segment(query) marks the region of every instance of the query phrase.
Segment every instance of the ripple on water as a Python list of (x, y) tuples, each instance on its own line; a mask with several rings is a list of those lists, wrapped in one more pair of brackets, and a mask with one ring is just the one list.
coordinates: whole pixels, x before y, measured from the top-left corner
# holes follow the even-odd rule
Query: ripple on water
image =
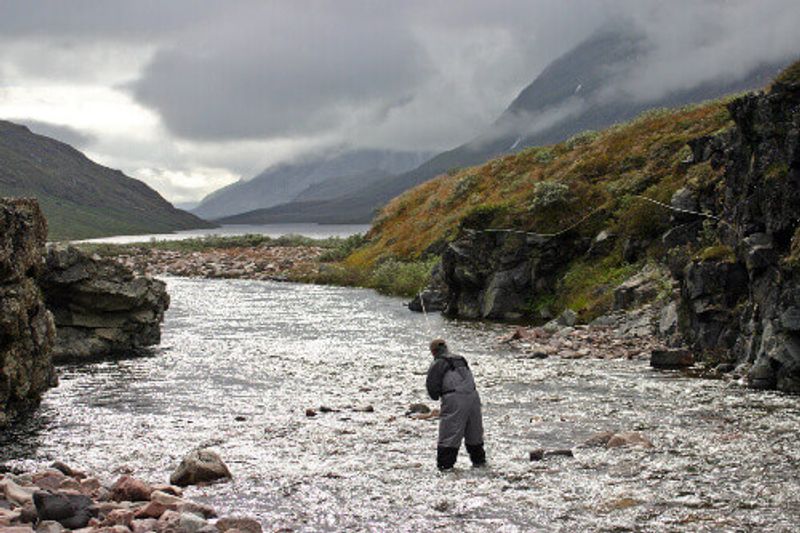
[[(285, 526), (301, 531), (432, 530), (487, 531), (652, 529), (681, 530), (792, 530), (800, 520), (798, 398), (774, 393), (747, 391), (724, 381), (699, 380), (651, 371), (644, 362), (583, 360), (525, 360), (494, 342), (499, 326), (429, 317), (434, 336), (443, 336), (471, 361), (483, 398), (490, 468), (473, 472), (462, 457), (457, 473), (442, 476), (433, 469), (436, 423), (403, 418), (407, 404), (426, 400), (423, 380), (428, 363), (426, 322), (421, 315), (407, 312), (402, 301), (363, 290), (263, 282), (168, 278), (172, 304), (165, 321), (162, 346), (153, 357), (62, 368), (62, 385), (48, 393), (36, 417), (0, 437), (0, 458), (33, 465), (60, 459), (113, 478), (115, 469), (126, 464), (147, 479), (163, 481), (186, 452), (201, 444), (215, 447), (235, 473), (234, 482), (187, 492), (224, 510), (245, 510), (272, 527)], [(573, 447), (596, 431), (641, 430), (655, 443), (655, 449), (576, 449), (575, 457), (528, 462), (528, 451), (538, 447)], [(322, 405), (341, 410), (307, 419), (304, 409)], [(352, 410), (373, 404), (374, 414)]]

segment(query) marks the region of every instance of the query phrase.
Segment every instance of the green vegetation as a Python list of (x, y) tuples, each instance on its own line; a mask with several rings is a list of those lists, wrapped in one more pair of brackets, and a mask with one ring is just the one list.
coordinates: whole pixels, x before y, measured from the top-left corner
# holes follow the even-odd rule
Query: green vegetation
[(776, 77), (775, 82), (782, 84), (793, 84), (800, 83), (800, 61), (797, 61), (785, 69)]
[(49, 138), (33, 134), (25, 127), (0, 120), (0, 196), (19, 197), (32, 197), (37, 199), (48, 221), (48, 240), (80, 239), (121, 234), (167, 233), (172, 231), (213, 226), (190, 214), (176, 209), (156, 192), (142, 182), (126, 176), (120, 172), (94, 163), (72, 147)]
[(705, 248), (701, 250), (696, 254), (695, 258), (700, 261), (708, 261), (727, 262), (732, 263), (736, 261), (735, 251), (729, 246), (720, 244), (716, 244)]
[(347, 238), (333, 237), (325, 239), (314, 239), (297, 235), (287, 235), (275, 238), (257, 234), (247, 234), (235, 236), (226, 236), (210, 235), (196, 238), (180, 240), (152, 240), (147, 242), (124, 244), (90, 243), (78, 243), (77, 247), (89, 253), (95, 253), (101, 256), (114, 256), (130, 253), (141, 248), (148, 249), (187, 252), (198, 252), (216, 249), (225, 249), (262, 246), (267, 247), (285, 247), (312, 246), (329, 249), (325, 261), (334, 261), (345, 257), (364, 242), (364, 236), (356, 235)]
[(702, 190), (719, 185), (721, 175), (708, 164), (685, 166), (688, 140), (726, 130), (732, 124), (727, 108), (730, 98), (681, 108), (650, 110), (629, 122), (598, 132), (585, 132), (556, 145), (526, 149), (515, 155), (501, 157), (483, 165), (441, 175), (393, 199), (378, 216), (364, 244), (330, 269), (328, 276), (346, 283), (377, 287), (392, 292), (371, 276), (384, 264), (387, 270), (397, 272), (401, 267), (424, 273), (420, 265), (429, 263), (425, 252), (456, 237), (461, 229), (503, 228), (551, 234), (574, 225), (578, 237), (590, 239), (605, 228), (617, 234), (617, 245), (604, 256), (590, 261), (582, 258), (564, 266), (564, 274), (554, 294), (531, 294), (530, 313), (546, 308), (555, 313), (566, 306), (577, 310), (585, 320), (598, 315), (612, 304), (612, 289), (643, 265), (625, 262), (622, 251), (626, 239), (650, 244), (641, 261), (663, 254), (658, 237), (669, 227), (670, 211), (642, 199), (641, 196), (666, 203), (681, 186)]

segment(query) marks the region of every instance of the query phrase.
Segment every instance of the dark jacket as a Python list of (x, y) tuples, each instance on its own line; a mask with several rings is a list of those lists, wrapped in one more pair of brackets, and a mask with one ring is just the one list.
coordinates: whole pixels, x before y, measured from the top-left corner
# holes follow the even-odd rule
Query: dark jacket
[(460, 356), (448, 353), (444, 353), (436, 356), (427, 373), (426, 384), (427, 391), (431, 399), (437, 400), (445, 394), (452, 392), (471, 392), (475, 391), (475, 385), (473, 377), (466, 360)]

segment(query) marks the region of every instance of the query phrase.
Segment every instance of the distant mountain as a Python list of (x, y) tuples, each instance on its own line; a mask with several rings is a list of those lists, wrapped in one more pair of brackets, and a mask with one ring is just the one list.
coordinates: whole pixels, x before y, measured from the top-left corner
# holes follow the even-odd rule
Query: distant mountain
[(159, 233), (214, 226), (189, 213), (176, 209), (155, 191), (141, 181), (128, 177), (121, 172), (94, 163), (82, 153), (68, 145), (51, 138), (32, 133), (27, 127), (0, 120), (0, 196), (37, 198), (48, 220), (50, 240), (80, 239), (123, 234)]
[[(294, 201), (302, 194), (314, 194), (316, 199), (333, 199), (341, 194), (340, 185), (352, 190), (354, 181), (371, 182), (373, 178), (398, 174), (416, 167), (432, 154), (426, 153), (363, 149), (328, 154), (298, 162), (281, 164), (269, 168), (250, 180), (243, 180), (227, 186), (208, 195), (192, 212), (204, 218), (215, 219)], [(323, 183), (327, 183), (324, 188), (316, 188), (314, 193), (305, 190)]]
[(378, 208), (397, 195), (442, 173), (458, 168), (476, 165), (503, 154), (517, 152), (527, 147), (549, 144), (562, 141), (581, 131), (600, 129), (632, 118), (647, 109), (695, 103), (732, 93), (763, 87), (788, 61), (762, 65), (738, 79), (707, 83), (646, 101), (608, 94), (616, 83), (636, 74), (637, 62), (647, 55), (649, 44), (642, 36), (630, 30), (617, 27), (600, 31), (550, 64), (531, 84), (524, 88), (493, 125), (472, 141), (434, 157), (413, 170), (367, 185), (354, 193), (324, 202), (302, 203), (246, 214), (248, 222), (257, 223), (261, 220), (279, 221), (278, 212), (290, 214), (295, 221), (330, 223), (370, 221)]

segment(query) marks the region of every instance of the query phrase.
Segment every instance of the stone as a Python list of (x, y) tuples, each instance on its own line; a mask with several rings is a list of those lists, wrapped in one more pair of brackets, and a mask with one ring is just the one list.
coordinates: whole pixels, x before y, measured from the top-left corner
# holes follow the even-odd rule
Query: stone
[(149, 500), (153, 490), (151, 486), (143, 481), (134, 478), (128, 475), (122, 475), (114, 484), (111, 488), (111, 498), (115, 501), (129, 501), (133, 502), (138, 501), (145, 501)]
[(406, 416), (414, 414), (427, 414), (431, 412), (431, 408), (423, 403), (412, 403), (406, 412)]
[(35, 473), (32, 477), (33, 483), (42, 490), (48, 490), (52, 491), (56, 490), (60, 487), (61, 483), (66, 477), (63, 473), (57, 470), (49, 470)]
[(166, 510), (157, 521), (157, 531), (178, 531), (180, 526), (180, 521), (181, 517), (180, 513), (170, 510)]
[(678, 307), (676, 301), (671, 301), (670, 303), (663, 307), (660, 313), (659, 318), (658, 332), (661, 337), (669, 337), (677, 333), (678, 323)]
[(615, 433), (607, 442), (606, 447), (610, 449), (627, 446), (639, 446), (647, 448), (652, 448), (653, 446), (652, 442), (638, 432), (628, 431), (630, 432), (625, 432)]
[(134, 516), (134, 512), (126, 509), (115, 509), (108, 513), (103, 521), (103, 525), (108, 526), (113, 526), (120, 525), (131, 528)]
[(8, 527), (2, 527), (2, 533), (34, 533), (34, 529), (28, 526), (12, 526)]
[(156, 501), (151, 501), (146, 504), (135, 511), (134, 516), (137, 519), (145, 519), (150, 518), (157, 519), (163, 515), (168, 510), (177, 510), (177, 509)]
[(606, 447), (609, 441), (614, 436), (614, 432), (610, 431), (605, 431), (603, 432), (595, 433), (585, 440), (582, 445), (585, 447)]
[(211, 506), (191, 501), (185, 501), (182, 503), (178, 504), (176, 511), (183, 513), (192, 513), (207, 519), (217, 517), (217, 511)]
[(264, 533), (261, 524), (255, 519), (247, 517), (224, 517), (217, 521), (216, 526), (219, 531), (223, 532), (236, 529), (245, 533)]
[(196, 533), (201, 529), (207, 526), (208, 524), (204, 518), (192, 513), (185, 512), (180, 514), (179, 526), (182, 532), (187, 533)]
[(652, 351), (650, 361), (650, 366), (654, 368), (663, 369), (673, 369), (689, 367), (694, 365), (694, 356), (689, 350), (683, 349), (658, 349)]
[(39, 489), (35, 487), (23, 487), (12, 481), (8, 476), (3, 479), (0, 479), (0, 487), (4, 492), (6, 499), (20, 506), (22, 506), (33, 501), (33, 495)]
[(179, 487), (173, 485), (161, 484), (153, 484), (152, 487), (154, 491), (158, 491), (162, 492), (176, 496), (181, 497), (183, 496), (183, 490)]
[(565, 309), (559, 317), (558, 316), (557, 322), (560, 326), (573, 327), (577, 322), (577, 313), (570, 309)]
[(59, 522), (55, 521), (46, 520), (39, 523), (36, 528), (36, 533), (61, 533), (66, 530)]
[(174, 485), (183, 486), (192, 485), (200, 483), (233, 478), (228, 468), (217, 453), (207, 449), (200, 449), (192, 452), (185, 457), (177, 469), (170, 477), (170, 483)]
[(180, 497), (167, 493), (159, 491), (153, 491), (150, 496), (151, 502), (155, 502), (164, 505), (173, 510), (177, 509), (178, 505), (185, 503), (185, 501)]
[(100, 482), (97, 478), (88, 478), (80, 480), (80, 492), (88, 496), (94, 496), (98, 494), (102, 486)]
[(646, 267), (644, 270), (628, 279), (617, 287), (614, 291), (614, 310), (623, 310), (641, 306), (654, 300), (658, 294), (659, 288), (657, 283), (654, 278), (659, 274), (654, 270)]
[(529, 457), (530, 461), (540, 461), (548, 457), (574, 457), (574, 453), (569, 449), (558, 449), (548, 450), (539, 448), (533, 450), (529, 453)]
[(55, 329), (52, 314), (46, 309), (44, 299), (36, 279), (42, 268), (42, 256), (47, 234), (47, 225), (36, 200), (0, 198), (0, 428), (5, 427), (19, 416), (37, 406), (41, 400), (42, 393), (58, 382), (52, 362), (52, 348), (55, 341)]
[(313, 417), (317, 416), (317, 412), (315, 409), (311, 408), (307, 408), (305, 412), (306, 417)]
[(136, 519), (133, 521), (131, 529), (133, 533), (145, 533), (153, 531), (157, 531), (158, 524), (158, 520), (154, 518), (148, 518), (146, 519), (142, 519), (140, 520)]
[(60, 461), (56, 461), (50, 465), (50, 468), (57, 470), (61, 472), (65, 475), (77, 479), (81, 480), (87, 477), (84, 473), (74, 469), (71, 467)]
[(144, 348), (160, 342), (160, 323), (169, 304), (164, 282), (156, 279), (135, 276), (131, 269), (110, 258), (91, 256), (71, 246), (52, 245), (47, 248), (45, 268), (39, 282), (43, 290), (48, 307), (53, 313), (58, 333), (52, 356), (56, 361), (85, 360), (141, 353)]
[(41, 491), (36, 491), (33, 498), (39, 520), (52, 520), (58, 522), (67, 529), (76, 529), (86, 527), (94, 515), (93, 507), (94, 503), (90, 498), (82, 495), (67, 495), (55, 493), (53, 494)]

